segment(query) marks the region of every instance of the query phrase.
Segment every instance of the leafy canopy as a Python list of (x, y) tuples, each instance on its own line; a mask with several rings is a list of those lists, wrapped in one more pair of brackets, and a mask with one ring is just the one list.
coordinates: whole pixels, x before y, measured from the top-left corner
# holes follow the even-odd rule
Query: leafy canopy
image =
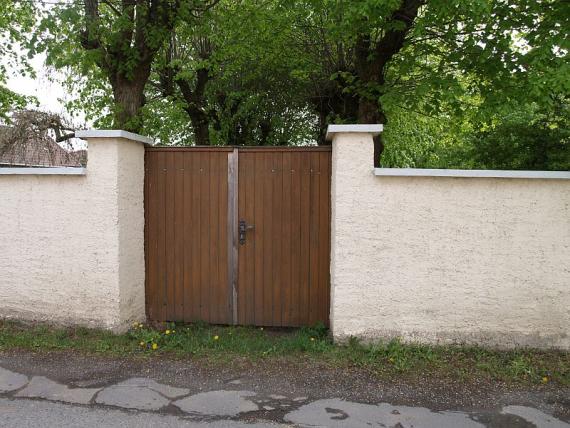
[[(169, 24), (144, 23), (137, 27), (139, 17), (150, 15), (143, 0), (140, 12), (133, 14), (128, 1), (104, 0), (97, 2), (97, 22), (90, 22), (83, 2), (64, 2), (44, 10), (30, 44), (33, 53), (46, 52), (47, 65), (65, 73), (66, 84), (74, 97), (67, 106), (71, 111), (82, 111), (98, 127), (116, 126), (121, 95), (113, 78), (141, 83), (137, 73), (142, 63), (148, 61), (139, 108), (133, 110), (138, 129), (167, 143), (192, 144), (197, 141), (209, 144), (290, 144), (322, 143), (327, 124), (371, 120), (385, 122), (383, 165), (416, 166), (568, 169), (568, 97), (570, 89), (569, 35), (570, 3), (551, 0), (225, 0), (212, 2), (164, 0), (171, 8), (165, 11)], [(0, 29), (9, 29), (14, 21), (21, 30), (33, 25), (34, 15), (15, 5), (9, 14), (23, 14), (7, 21), (0, 20)], [(23, 43), (26, 38), (21, 31), (9, 36)], [(137, 44), (137, 33), (146, 43)]]

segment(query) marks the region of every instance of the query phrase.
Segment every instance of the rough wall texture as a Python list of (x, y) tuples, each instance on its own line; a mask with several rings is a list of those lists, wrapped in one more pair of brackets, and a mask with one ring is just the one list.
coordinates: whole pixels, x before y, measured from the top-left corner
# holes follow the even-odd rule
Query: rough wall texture
[(83, 176), (33, 175), (0, 175), (0, 310), (0, 317), (45, 321), (57, 323), (107, 328), (121, 330), (130, 322), (144, 318), (144, 280), (143, 187), (144, 149), (142, 144), (124, 139), (89, 139), (89, 154), (87, 174)]
[(120, 292), (120, 316), (122, 320), (137, 320), (145, 318), (145, 284), (144, 241), (144, 150), (143, 144), (130, 142), (130, 144), (121, 144), (118, 148), (118, 165), (120, 166), (118, 174), (118, 215), (120, 227), (119, 232), (119, 270)]
[(335, 339), (342, 340), (353, 335), (367, 339), (400, 337), (405, 340), (432, 343), (473, 343), (498, 347), (526, 346), (570, 349), (570, 180), (410, 177), (375, 177), (371, 162), (373, 151), (371, 138), (365, 134), (338, 134), (333, 143), (332, 213), (331, 322)]

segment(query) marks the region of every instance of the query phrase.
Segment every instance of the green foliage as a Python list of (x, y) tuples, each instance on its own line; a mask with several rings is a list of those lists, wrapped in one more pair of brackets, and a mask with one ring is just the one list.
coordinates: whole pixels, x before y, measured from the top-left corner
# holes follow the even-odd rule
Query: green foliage
[(570, 170), (570, 130), (568, 126), (570, 122), (570, 105), (567, 100), (557, 100), (553, 106), (541, 107), (535, 103), (522, 105), (496, 117), (492, 124), (473, 134), (469, 139), (469, 148), (463, 157), (472, 160), (475, 168), (501, 169), (548, 170)]
[(503, 105), (500, 109), (494, 110), (493, 114), (483, 116), (477, 111), (459, 116), (445, 114), (433, 117), (397, 108), (390, 112), (391, 119), (385, 130), (386, 149), (382, 159), (383, 166), (392, 167), (484, 169), (553, 170), (570, 170), (570, 107), (566, 98), (559, 98), (546, 106), (541, 106), (536, 103)]
[[(209, 124), (210, 145), (265, 145), (300, 144), (314, 139), (314, 118), (308, 109), (302, 86), (304, 82), (303, 77), (295, 73), (299, 69), (298, 62), (304, 58), (285, 54), (293, 36), (287, 11), (273, 2), (248, 2), (222, 1), (191, 26), (181, 23), (177, 26), (175, 41), (163, 49), (154, 68), (147, 112), (148, 119), (159, 117), (166, 122), (166, 128), (174, 130), (170, 138), (152, 125), (145, 128), (146, 132), (160, 137), (162, 142), (171, 143), (192, 144), (194, 140), (188, 117), (184, 120), (185, 110), (190, 105), (204, 112)], [(190, 103), (183, 98), (177, 85), (178, 81), (185, 81), (192, 90), (197, 87), (197, 74), (201, 70), (208, 70), (208, 77), (203, 95)], [(165, 85), (164, 78), (165, 71), (174, 72), (169, 85)], [(168, 102), (164, 103), (164, 94), (154, 88), (169, 89)]]
[[(113, 120), (113, 101), (111, 87), (104, 73), (97, 65), (98, 53), (82, 49), (80, 40), (84, 30), (83, 2), (60, 2), (48, 8), (40, 8), (36, 10), (38, 22), (29, 42), (30, 55), (46, 54), (45, 66), (49, 69), (55, 70), (64, 77), (62, 82), (69, 95), (64, 101), (65, 108), (73, 116), (83, 114), (88, 122), (93, 122), (94, 127), (105, 129), (112, 128)], [(107, 5), (101, 5), (104, 17), (110, 13)]]
[(467, 143), (465, 137), (469, 124), (444, 115), (434, 117), (395, 106), (389, 113), (390, 120), (384, 130), (385, 148), (382, 158), (382, 167), (421, 168), (454, 168), (467, 167), (463, 162), (462, 151)]
[(0, 0), (0, 45), (0, 119), (8, 120), (10, 111), (23, 108), (29, 103), (36, 101), (32, 98), (24, 96), (11, 90), (6, 86), (8, 77), (20, 74), (34, 76), (34, 72), (29, 63), (25, 51), (29, 38), (29, 34), (35, 22), (35, 18), (33, 5), (28, 2), (16, 2), (12, 0)]

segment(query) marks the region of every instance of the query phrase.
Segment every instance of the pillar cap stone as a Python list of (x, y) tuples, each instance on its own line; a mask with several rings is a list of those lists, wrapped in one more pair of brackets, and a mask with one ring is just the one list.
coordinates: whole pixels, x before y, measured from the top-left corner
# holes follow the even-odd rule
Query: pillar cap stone
[(121, 138), (143, 143), (144, 144), (153, 146), (154, 142), (151, 138), (137, 134), (122, 130), (79, 130), (75, 132), (75, 137), (84, 139), (95, 138)]
[(333, 124), (328, 126), (326, 136), (326, 140), (330, 141), (333, 139), (335, 134), (346, 133), (367, 133), (373, 136), (379, 135), (383, 130), (383, 124), (339, 124), (335, 125)]

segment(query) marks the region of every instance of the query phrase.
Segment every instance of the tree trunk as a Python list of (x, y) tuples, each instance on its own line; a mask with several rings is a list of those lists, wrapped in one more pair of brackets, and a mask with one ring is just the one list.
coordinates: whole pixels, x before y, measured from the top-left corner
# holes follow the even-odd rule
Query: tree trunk
[(328, 127), (327, 114), (322, 108), (318, 112), (319, 119), (318, 126), (319, 134), (318, 132), (317, 143), (319, 146), (324, 145), (329, 145), (332, 143), (326, 139), (326, 135)]
[(382, 133), (381, 133), (373, 138), (374, 144), (374, 154), (373, 165), (376, 169), (377, 168), (381, 167), (381, 156), (384, 150), (384, 145)]
[[(376, 102), (366, 99), (361, 99), (359, 105), (358, 119), (360, 124), (386, 124), (387, 120), (380, 104)], [(375, 137), (374, 138), (374, 152), (373, 167), (380, 167), (381, 156), (384, 149), (384, 145), (382, 135), (382, 133)]]
[(259, 145), (264, 146), (268, 145), (269, 137), (272, 129), (270, 120), (268, 119), (263, 119), (262, 121), (261, 119), (259, 126), (260, 134)]
[[(392, 12), (388, 22), (396, 24), (387, 29), (380, 40), (373, 42), (370, 34), (364, 33), (358, 35), (355, 45), (355, 69), (361, 84), (368, 89), (369, 93), (360, 96), (358, 109), (358, 122), (365, 124), (386, 124), (386, 117), (379, 101), (385, 80), (386, 67), (395, 55), (399, 53), (404, 46), (406, 36), (414, 24), (420, 7), (424, 4), (426, 0), (400, 0), (399, 7)], [(374, 158), (373, 163), (375, 167), (379, 167), (381, 157), (384, 147), (381, 134), (374, 139)]]
[(205, 146), (210, 145), (209, 128), (209, 121), (206, 113), (200, 110), (196, 109), (187, 108), (186, 110), (190, 118), (190, 119), (194, 133), (195, 145), (201, 146)]
[(121, 74), (117, 73), (111, 80), (113, 91), (115, 105), (114, 118), (114, 125), (117, 129), (121, 129), (137, 133), (141, 131), (142, 125), (142, 121), (139, 115), (141, 109), (145, 103), (144, 88), (150, 74), (150, 65), (145, 64), (138, 67), (133, 74), (132, 78), (127, 78)]
[(176, 79), (176, 82), (181, 91), (182, 97), (186, 103), (185, 110), (189, 116), (193, 128), (196, 145), (210, 145), (209, 129), (210, 119), (206, 110), (206, 105), (205, 94), (206, 86), (210, 80), (209, 69), (202, 68), (196, 71), (196, 81), (192, 87), (191, 81), (181, 78)]

